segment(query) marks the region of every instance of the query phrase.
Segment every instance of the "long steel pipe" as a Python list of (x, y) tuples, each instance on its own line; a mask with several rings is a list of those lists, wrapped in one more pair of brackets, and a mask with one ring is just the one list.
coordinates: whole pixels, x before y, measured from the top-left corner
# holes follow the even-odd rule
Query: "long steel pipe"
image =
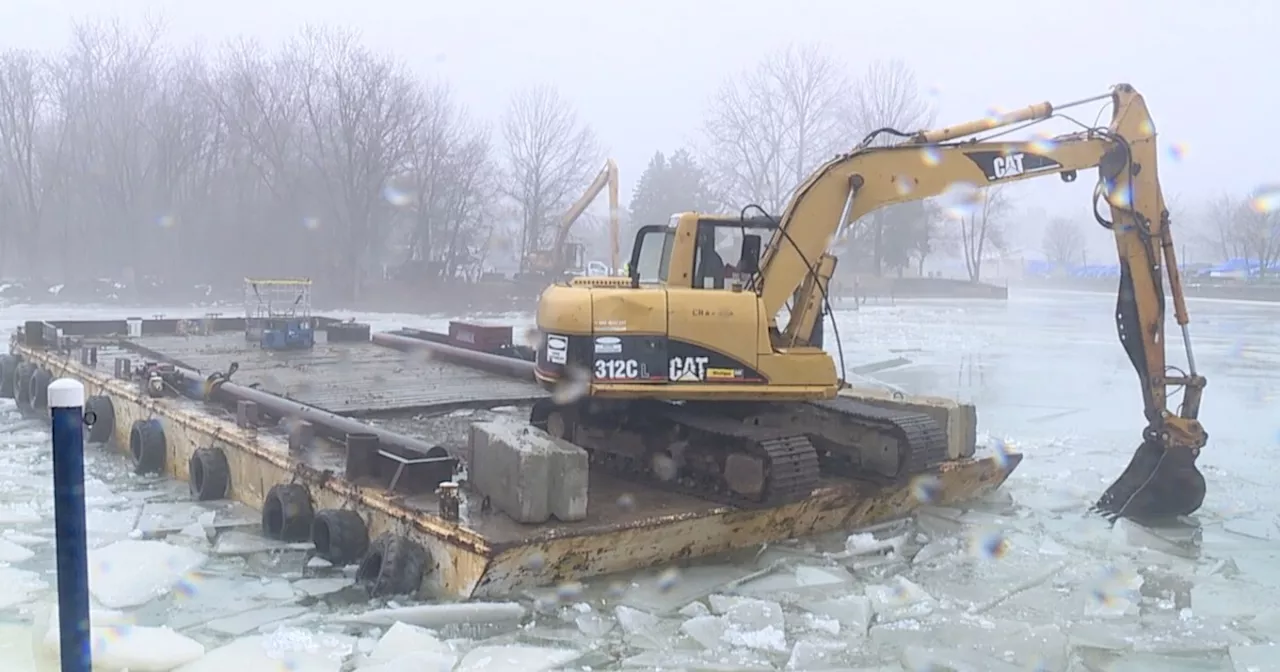
[(534, 380), (535, 363), (529, 361), (465, 349), (460, 347), (388, 333), (375, 333), (371, 338), (373, 343), (403, 351), (421, 350), (430, 353), (431, 357), (499, 375), (526, 380)]
[[(416, 438), (383, 429), (312, 406), (280, 397), (275, 395), (228, 381), (216, 383), (210, 393), (212, 400), (232, 404), (241, 400), (254, 402), (269, 415), (284, 418), (293, 418), (310, 422), (318, 434), (339, 442), (344, 442), (347, 434), (367, 433), (377, 435), (381, 445), (399, 446), (407, 450), (425, 454), (434, 445)], [(194, 389), (200, 389), (206, 382), (199, 374), (179, 368), (181, 374)]]

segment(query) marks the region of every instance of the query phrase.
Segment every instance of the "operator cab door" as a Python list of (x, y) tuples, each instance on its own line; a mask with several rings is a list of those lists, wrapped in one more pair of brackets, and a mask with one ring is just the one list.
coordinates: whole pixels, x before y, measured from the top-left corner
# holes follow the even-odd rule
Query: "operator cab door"
[(668, 290), (666, 286), (675, 234), (674, 230), (664, 226), (645, 226), (638, 231), (629, 266), (633, 286), (616, 288), (596, 287), (592, 289), (592, 324), (591, 377), (593, 384), (663, 383), (667, 381), (668, 364), (667, 345), (667, 314)]
[(759, 298), (755, 292), (745, 290), (745, 279), (741, 273), (743, 241), (746, 237), (740, 220), (698, 219), (687, 283), (668, 285), (668, 377), (671, 382), (682, 384), (764, 383), (764, 378), (756, 369), (760, 341)]

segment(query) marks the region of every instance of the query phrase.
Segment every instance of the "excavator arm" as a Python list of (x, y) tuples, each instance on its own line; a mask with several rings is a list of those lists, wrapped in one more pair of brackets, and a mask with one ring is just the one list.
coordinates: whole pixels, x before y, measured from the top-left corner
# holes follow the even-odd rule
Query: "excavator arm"
[(549, 252), (555, 260), (554, 266), (557, 270), (565, 268), (565, 261), (563, 255), (570, 230), (592, 202), (607, 186), (609, 191), (609, 213), (611, 268), (616, 269), (618, 265), (619, 243), (619, 182), (617, 165), (613, 159), (607, 159), (606, 163), (583, 194), (570, 208), (562, 218)]
[[(948, 128), (905, 134), (888, 128), (878, 131), (849, 153), (829, 161), (799, 187), (761, 259), (760, 270), (752, 283), (770, 317), (795, 299), (787, 327), (778, 335), (783, 343), (805, 342), (825, 301), (805, 294), (823, 290), (828, 246), (839, 230), (879, 207), (957, 192), (961, 198), (982, 199), (982, 188), (1054, 174), (1070, 183), (1081, 170), (1098, 168), (1094, 210), (1099, 223), (1114, 233), (1121, 270), (1116, 315), (1119, 338), (1140, 380), (1146, 424), (1143, 441), (1126, 471), (1098, 502), (1097, 509), (1111, 516), (1156, 517), (1187, 514), (1199, 508), (1204, 496), (1204, 479), (1193, 465), (1208, 437), (1197, 419), (1205, 378), (1197, 373), (1187, 328), (1188, 318), (1167, 212), (1158, 179), (1156, 135), (1145, 100), (1130, 85), (1120, 84), (1108, 94), (1057, 107), (1044, 102), (1005, 114)], [(1114, 112), (1109, 126), (1030, 142), (995, 142), (963, 139), (991, 129), (1046, 119), (1069, 107), (1109, 98)], [(1165, 276), (1186, 349), (1188, 365), (1186, 373), (1167, 367), (1165, 348)], [(886, 132), (904, 138), (901, 143), (885, 147), (870, 146), (875, 137)], [(1183, 389), (1182, 403), (1176, 415), (1166, 407), (1171, 389)], [(1100, 200), (1108, 204), (1110, 220), (1098, 212)], [(778, 333), (771, 317), (770, 332)]]

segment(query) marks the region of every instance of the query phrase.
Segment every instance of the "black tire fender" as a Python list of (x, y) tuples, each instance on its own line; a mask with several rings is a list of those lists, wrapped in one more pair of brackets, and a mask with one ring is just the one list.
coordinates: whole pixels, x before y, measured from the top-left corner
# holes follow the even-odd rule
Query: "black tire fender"
[(48, 386), (53, 380), (53, 376), (51, 372), (44, 368), (38, 368), (32, 374), (29, 380), (30, 389), (29, 392), (29, 397), (32, 408), (36, 410), (48, 410)]
[(132, 459), (135, 473), (140, 475), (163, 473), (166, 462), (167, 445), (163, 426), (158, 419), (153, 418), (145, 420), (137, 420), (131, 426), (129, 443), (130, 455)]
[(357, 570), (355, 578), (357, 583), (364, 586), (372, 597), (399, 595), (411, 595), (418, 592), (431, 559), (429, 553), (423, 546), (405, 537), (385, 532), (372, 542)]
[(355, 511), (342, 509), (322, 509), (316, 513), (311, 530), (311, 540), (316, 550), (316, 555), (339, 567), (345, 566), (361, 561), (369, 549), (369, 540), (367, 526), (359, 514)]
[(304, 542), (310, 539), (314, 515), (309, 493), (304, 486), (297, 484), (278, 484), (271, 487), (264, 499), (262, 510), (262, 532), (267, 538), (288, 542)]
[(19, 409), (25, 411), (31, 410), (30, 386), (29, 382), (35, 370), (35, 366), (27, 362), (20, 362), (14, 369), (11, 380), (14, 387), (14, 399)]
[(85, 402), (84, 411), (87, 420), (91, 422), (86, 434), (87, 441), (93, 443), (106, 443), (113, 437), (115, 429), (115, 418), (114, 405), (110, 397), (103, 395), (95, 395), (87, 398)]
[(230, 479), (229, 465), (224, 451), (216, 446), (200, 447), (192, 453), (188, 463), (188, 482), (191, 495), (198, 501), (208, 501), (225, 499), (229, 491)]
[(20, 363), (20, 359), (13, 355), (5, 354), (0, 356), (0, 398), (13, 399), (15, 394), (14, 381), (14, 375), (16, 370)]

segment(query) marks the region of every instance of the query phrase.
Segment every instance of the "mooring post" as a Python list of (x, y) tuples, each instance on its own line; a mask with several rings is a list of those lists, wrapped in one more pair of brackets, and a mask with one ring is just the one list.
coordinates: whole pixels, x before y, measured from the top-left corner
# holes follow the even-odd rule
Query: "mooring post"
[(61, 666), (62, 672), (92, 672), (91, 651), (84, 481), (83, 435), (85, 390), (83, 384), (73, 379), (61, 378), (48, 385), (48, 399), (52, 420), (53, 470), (55, 506), (56, 558)]

